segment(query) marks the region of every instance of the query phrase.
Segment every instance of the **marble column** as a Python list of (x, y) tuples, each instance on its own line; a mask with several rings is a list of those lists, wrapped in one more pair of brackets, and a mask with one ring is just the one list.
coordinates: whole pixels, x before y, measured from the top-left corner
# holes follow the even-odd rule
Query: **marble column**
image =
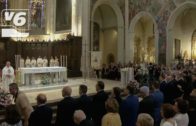
[[(46, 33), (49, 34), (53, 34), (55, 31), (55, 25), (56, 19), (55, 21), (56, 17), (56, 1), (54, 0), (46, 0), (46, 14), (45, 12), (46, 20)], [(51, 18), (52, 17), (54, 18)]]

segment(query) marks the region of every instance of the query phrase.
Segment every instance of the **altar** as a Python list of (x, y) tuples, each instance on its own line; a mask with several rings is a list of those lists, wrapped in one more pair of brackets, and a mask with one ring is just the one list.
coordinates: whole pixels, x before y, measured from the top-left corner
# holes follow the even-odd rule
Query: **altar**
[[(42, 84), (56, 83), (60, 83), (68, 81), (67, 80), (67, 68), (65, 67), (32, 67), (30, 68), (19, 68), (18, 71), (19, 76), (18, 79), (20, 80), (18, 80), (21, 85), (27, 85), (40, 84), (41, 81)], [(35, 80), (40, 80), (40, 82), (37, 83), (36, 84)]]

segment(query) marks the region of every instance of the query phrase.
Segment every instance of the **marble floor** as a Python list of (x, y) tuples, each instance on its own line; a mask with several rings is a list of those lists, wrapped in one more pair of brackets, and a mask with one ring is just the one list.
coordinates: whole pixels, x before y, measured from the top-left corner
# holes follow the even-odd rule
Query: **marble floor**
[[(64, 86), (71, 86), (72, 90), (72, 96), (77, 96), (79, 95), (78, 91), (80, 83), (81, 84), (86, 84), (88, 87), (88, 94), (94, 94), (96, 92), (95, 87), (97, 80), (98, 79), (88, 79), (84, 80), (83, 78), (70, 78), (69, 77), (68, 82), (59, 84), (48, 85), (44, 85), (28, 86), (24, 86), (20, 87), (20, 90), (26, 93), (26, 94), (32, 105), (36, 104), (35, 97), (36, 99), (37, 94), (42, 93), (46, 94), (47, 96), (48, 102), (54, 102), (59, 100), (62, 99), (61, 91)], [(106, 80), (102, 80), (105, 84), (105, 91), (110, 90), (114, 87), (119, 86), (117, 87), (122, 87), (121, 83), (120, 81)]]

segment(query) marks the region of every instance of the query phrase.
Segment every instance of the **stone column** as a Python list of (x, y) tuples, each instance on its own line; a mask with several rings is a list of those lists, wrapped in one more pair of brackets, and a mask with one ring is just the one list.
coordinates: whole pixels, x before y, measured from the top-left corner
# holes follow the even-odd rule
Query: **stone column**
[(83, 77), (89, 77), (90, 65), (90, 0), (79, 0), (82, 1), (81, 5), (79, 6), (82, 6), (82, 53), (81, 64), (81, 68), (83, 75)]
[(133, 61), (133, 53), (135, 53), (131, 50), (131, 46), (135, 46), (133, 45), (131, 45), (131, 43), (129, 37), (130, 39), (129, 35), (130, 37), (129, 28), (129, 1), (127, 0), (125, 0), (125, 63), (128, 63), (129, 61)]

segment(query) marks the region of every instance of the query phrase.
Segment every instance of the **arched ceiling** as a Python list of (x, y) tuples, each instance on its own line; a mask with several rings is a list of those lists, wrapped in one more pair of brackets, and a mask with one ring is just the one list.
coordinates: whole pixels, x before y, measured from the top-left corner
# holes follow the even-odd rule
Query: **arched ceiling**
[(112, 8), (107, 5), (103, 5), (99, 6), (95, 12), (94, 17), (93, 16), (94, 21), (98, 23), (102, 29), (115, 28), (117, 25), (117, 17), (115, 13)]

